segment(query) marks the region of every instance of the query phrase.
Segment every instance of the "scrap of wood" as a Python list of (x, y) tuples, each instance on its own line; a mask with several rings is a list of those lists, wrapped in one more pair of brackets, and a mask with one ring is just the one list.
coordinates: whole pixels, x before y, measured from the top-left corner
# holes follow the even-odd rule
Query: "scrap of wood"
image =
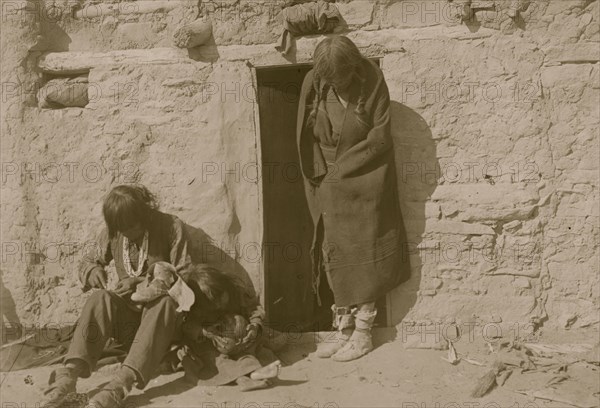
[(527, 373), (543, 373), (554, 372), (558, 372), (557, 370), (562, 369), (560, 368), (564, 366), (561, 364), (554, 364), (556, 365), (541, 367), (542, 368), (537, 368), (533, 370), (528, 370)]
[(448, 339), (448, 358), (440, 357), (444, 360), (454, 365), (458, 363), (460, 360), (454, 347), (452, 342)]
[(0, 346), (0, 349), (3, 349), (8, 348), (12, 346), (25, 343), (25, 342), (34, 337), (35, 337), (35, 333), (31, 333), (27, 335), (4, 345)]
[(506, 370), (506, 367), (501, 361), (497, 360), (493, 364), (491, 370), (485, 373), (478, 381), (476, 385), (471, 393), (471, 397), (478, 398), (482, 397), (486, 394), (497, 384), (496, 380), (498, 376), (502, 371)]
[(510, 353), (505, 351), (499, 351), (497, 354), (497, 358), (505, 364), (507, 365), (525, 368), (531, 369), (530, 365), (531, 361), (527, 358), (525, 358), (514, 353)]
[(546, 383), (546, 386), (551, 386), (559, 383), (571, 378), (568, 374), (564, 373), (553, 377)]
[(535, 363), (534, 362), (530, 357), (524, 350), (519, 350), (515, 352), (517, 353), (517, 354), (522, 360), (521, 368), (523, 368), (523, 370), (532, 370), (537, 368)]
[(589, 344), (552, 344), (530, 343), (523, 343), (523, 346), (530, 350), (534, 353), (541, 354), (559, 354), (580, 353), (584, 353), (589, 351), (593, 349), (593, 345)]
[(464, 361), (470, 364), (478, 366), (485, 366), (485, 364), (480, 362), (479, 361), (467, 358), (461, 355), (462, 362), (463, 361)]
[(553, 358), (543, 357), (534, 357), (533, 360), (535, 362), (536, 366), (547, 367), (551, 366), (555, 366), (558, 364), (562, 363), (562, 360), (557, 359)]
[(498, 386), (503, 386), (508, 378), (512, 374), (513, 370), (511, 369), (506, 369), (498, 374), (496, 377), (496, 382)]
[(560, 391), (552, 388), (541, 390), (513, 390), (514, 392), (528, 396), (532, 398), (536, 398), (546, 400), (569, 404), (576, 407), (581, 408), (593, 408), (597, 407), (597, 403), (593, 401), (589, 400), (584, 400), (576, 395), (567, 396), (564, 391)]

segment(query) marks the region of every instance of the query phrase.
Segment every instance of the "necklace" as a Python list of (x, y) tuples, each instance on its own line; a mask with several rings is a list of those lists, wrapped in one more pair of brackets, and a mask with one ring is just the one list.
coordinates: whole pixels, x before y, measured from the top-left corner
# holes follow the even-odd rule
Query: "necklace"
[(148, 242), (148, 231), (145, 231), (143, 240), (140, 250), (139, 248), (137, 269), (134, 271), (131, 263), (129, 250), (130, 248), (130, 242), (128, 238), (124, 236), (123, 239), (123, 259), (126, 271), (129, 276), (134, 277), (140, 276), (143, 270), (144, 264), (147, 260)]
[(338, 100), (345, 109), (346, 109), (348, 105), (348, 101), (343, 98), (342, 97), (338, 91), (334, 88), (333, 89), (334, 93)]

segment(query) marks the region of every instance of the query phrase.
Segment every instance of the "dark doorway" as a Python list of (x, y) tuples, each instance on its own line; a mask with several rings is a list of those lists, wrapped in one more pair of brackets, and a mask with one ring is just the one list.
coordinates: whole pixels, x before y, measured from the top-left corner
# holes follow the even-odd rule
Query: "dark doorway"
[[(297, 111), (301, 86), (305, 76), (312, 66), (308, 64), (299, 64), (291, 66), (262, 68), (256, 68), (262, 159), (262, 176), (263, 194), (265, 306), (270, 326), (279, 330), (290, 331), (319, 331), (331, 329), (333, 296), (323, 271), (320, 286), (321, 307), (317, 301), (317, 297), (313, 292), (310, 250), (313, 234), (313, 227), (307, 206), (296, 144)], [(386, 302), (383, 298), (378, 304), (379, 311), (377, 325), (386, 325)]]
[[(270, 325), (279, 330), (296, 331), (328, 330), (331, 325), (331, 312), (324, 311), (326, 303), (332, 304), (332, 299), (322, 298), (322, 307), (318, 306), (316, 297), (312, 290), (312, 277), (310, 251), (313, 233), (313, 227), (306, 201), (296, 145), (296, 128), (298, 104), (301, 85), (307, 72), (311, 69), (311, 65), (295, 65), (283, 67), (256, 69), (257, 79), (262, 158), (264, 241), (265, 305)], [(326, 286), (322, 292), (331, 292)]]

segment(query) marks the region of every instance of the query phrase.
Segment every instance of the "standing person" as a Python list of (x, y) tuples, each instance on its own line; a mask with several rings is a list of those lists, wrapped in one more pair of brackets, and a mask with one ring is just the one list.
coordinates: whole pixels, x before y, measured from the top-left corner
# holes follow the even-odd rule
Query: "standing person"
[(362, 56), (355, 44), (345, 36), (328, 37), (318, 44), (314, 52), (314, 68), (305, 76), (300, 95), (297, 128), (297, 141), (307, 200), (315, 230), (311, 253), (313, 261), (313, 283), (318, 294), (321, 267), (325, 270), (328, 281), (334, 296), (334, 326), (337, 330), (336, 341), (320, 344), (316, 355), (323, 358), (331, 357), (337, 361), (350, 361), (365, 355), (373, 349), (371, 331), (377, 312), (374, 302), (409, 277), (409, 271), (402, 256), (400, 247), (401, 225), (390, 123), (390, 97), (382, 72), (376, 64)]
[[(64, 359), (65, 364), (51, 374), (43, 406), (59, 406), (68, 394), (75, 391), (78, 377), (88, 378), (94, 369), (109, 338), (114, 338), (130, 349), (126, 358), (109, 383), (91, 399), (88, 405), (97, 408), (111, 408), (119, 406), (135, 384), (141, 390), (153, 375), (181, 327), (181, 314), (176, 310), (178, 306), (173, 298), (166, 296), (141, 305), (131, 301), (130, 296), (156, 262), (163, 261), (179, 266), (189, 262), (183, 222), (176, 217), (159, 211), (154, 196), (143, 186), (122, 185), (112, 189), (103, 203), (103, 215), (106, 226), (100, 235), (97, 254), (84, 254), (80, 267), (79, 275), (84, 291), (93, 288), (97, 289), (86, 301), (79, 319), (67, 354)], [(113, 259), (119, 280), (115, 291), (107, 290), (107, 266)]]

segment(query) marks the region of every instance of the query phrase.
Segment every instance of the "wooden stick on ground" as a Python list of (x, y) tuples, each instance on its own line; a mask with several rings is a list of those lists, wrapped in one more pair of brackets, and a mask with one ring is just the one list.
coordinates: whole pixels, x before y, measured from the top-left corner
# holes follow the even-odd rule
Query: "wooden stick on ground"
[(496, 378), (498, 374), (506, 369), (505, 364), (499, 361), (495, 361), (492, 367), (492, 369), (479, 379), (476, 385), (471, 394), (472, 397), (477, 398), (484, 396), (487, 392), (491, 390), (496, 383)]

